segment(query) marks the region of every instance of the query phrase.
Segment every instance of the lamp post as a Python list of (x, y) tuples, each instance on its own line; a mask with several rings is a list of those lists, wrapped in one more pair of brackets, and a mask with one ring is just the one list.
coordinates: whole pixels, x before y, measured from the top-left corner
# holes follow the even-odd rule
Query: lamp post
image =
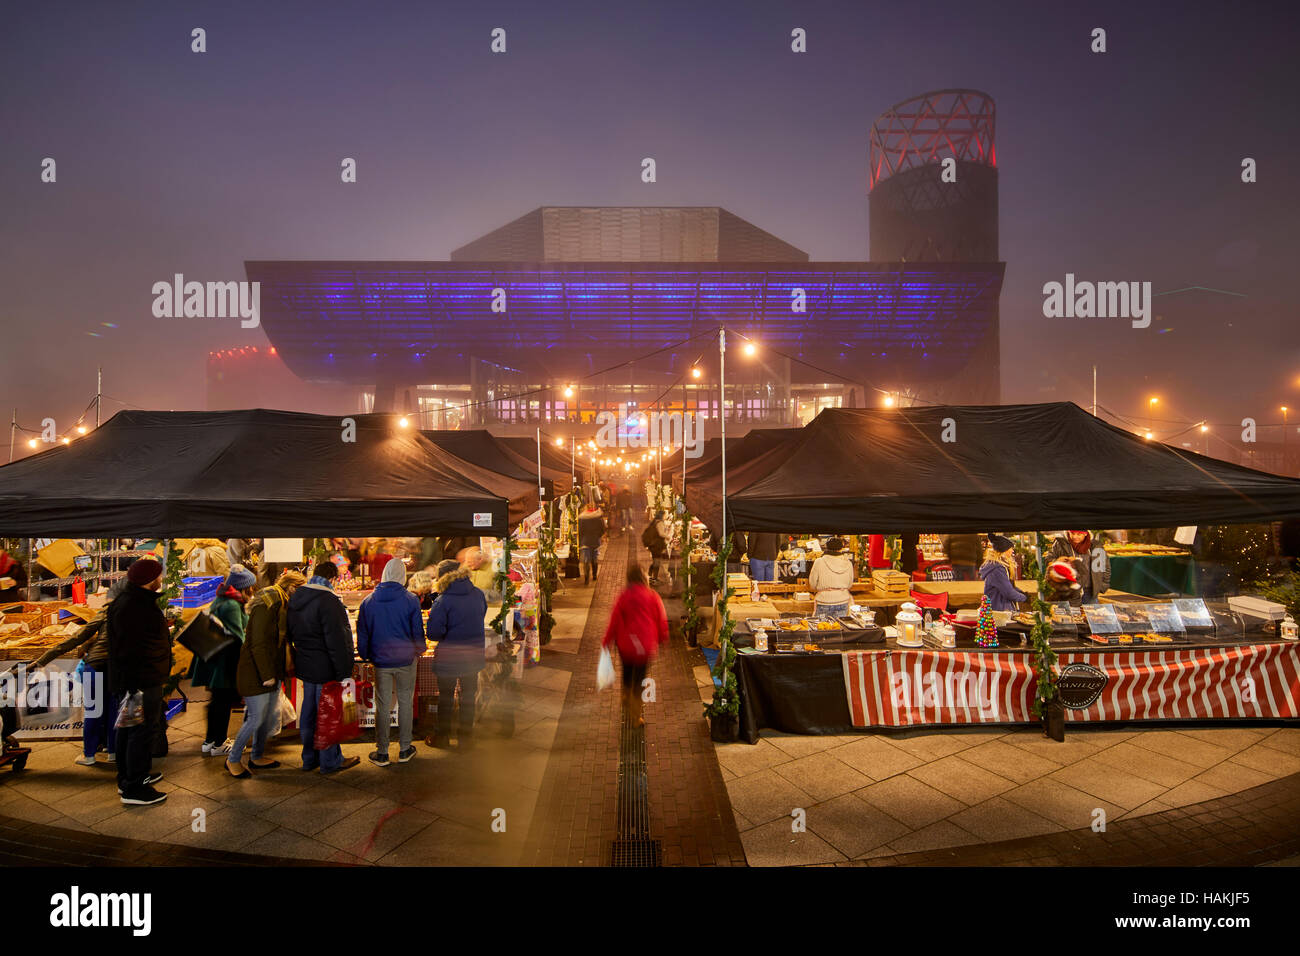
[(721, 462), (721, 494), (722, 508), (720, 548), (725, 546), (727, 533), (726, 528), (726, 499), (727, 495), (726, 442), (725, 389), (725, 362), (726, 340), (725, 326), (720, 326), (719, 331), (720, 384), (719, 392), (720, 396), (719, 414), (720, 418)]

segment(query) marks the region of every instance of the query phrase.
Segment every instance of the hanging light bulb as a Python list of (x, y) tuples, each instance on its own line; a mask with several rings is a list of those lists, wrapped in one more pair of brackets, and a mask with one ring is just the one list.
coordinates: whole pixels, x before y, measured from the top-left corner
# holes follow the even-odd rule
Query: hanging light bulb
[(77, 430), (78, 434), (84, 435), (88, 429), (83, 425), (78, 425)]
[(407, 428), (409, 425), (409, 420), (404, 416), (399, 419), (398, 424), (400, 428)]
[(27, 443), (29, 448), (36, 449), (37, 445), (36, 439), (32, 438), (34, 439), (29, 439)]

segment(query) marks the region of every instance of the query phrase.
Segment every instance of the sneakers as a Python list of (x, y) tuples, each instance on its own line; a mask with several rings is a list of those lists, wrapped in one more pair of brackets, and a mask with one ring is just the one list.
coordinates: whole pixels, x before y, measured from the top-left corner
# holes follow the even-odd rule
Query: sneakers
[(205, 755), (212, 756), (223, 756), (227, 755), (231, 752), (233, 744), (232, 740), (228, 739), (222, 743), (211, 743), (205, 742), (202, 747), (202, 751)]
[(414, 745), (412, 745), (407, 748), (399, 751), (398, 758), (398, 762), (403, 763), (408, 762), (416, 756), (416, 749)]
[(360, 762), (360, 758), (356, 756), (345, 757), (339, 767), (334, 770), (326, 770), (322, 767), (321, 774), (330, 775), (357, 766)]
[(93, 755), (89, 756), (82, 755), (75, 758), (74, 763), (84, 766), (93, 766), (96, 764), (96, 760)]
[(382, 767), (386, 767), (390, 765), (390, 761), (386, 752), (375, 751), (369, 754), (368, 758), (372, 764)]
[(152, 787), (145, 785), (121, 795), (120, 800), (123, 805), (151, 805), (161, 803), (167, 799), (167, 794), (160, 792)]
[[(146, 776), (142, 785), (145, 788), (150, 788), (155, 784), (159, 782), (163, 779), (163, 772), (155, 772)], [(119, 785), (118, 790), (119, 796), (123, 795), (123, 790)]]
[(110, 763), (116, 763), (116, 757), (115, 753), (105, 753), (105, 762)]

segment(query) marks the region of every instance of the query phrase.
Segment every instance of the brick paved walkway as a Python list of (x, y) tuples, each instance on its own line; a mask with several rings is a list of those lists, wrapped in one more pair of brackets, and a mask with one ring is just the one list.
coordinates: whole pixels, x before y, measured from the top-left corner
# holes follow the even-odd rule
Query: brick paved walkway
[(219, 867), (224, 866), (322, 866), (331, 864), (308, 860), (229, 852), (117, 837), (51, 826), (0, 816), (0, 866), (79, 866), (102, 867), (175, 866)]
[[(630, 547), (639, 541), (639, 532), (610, 539), (596, 588), (522, 859), (523, 865), (609, 866), (612, 847), (618, 835), (618, 782), (621, 715), (618, 693), (596, 691), (596, 673), (605, 622), (621, 587)], [(655, 680), (655, 701), (645, 703), (645, 755), (650, 813), (650, 838), (660, 842), (660, 858), (664, 865), (745, 865), (744, 852), (700, 706), (699, 693), (684, 647), (678, 638), (663, 649), (650, 674)]]
[(1300, 773), (1246, 790), (1190, 806), (1114, 821), (1102, 834), (1086, 829), (1007, 841), (880, 857), (840, 864), (851, 866), (989, 866), (1026, 865), (1057, 866), (1165, 866), (1169, 867), (1252, 866), (1288, 860), (1300, 853)]

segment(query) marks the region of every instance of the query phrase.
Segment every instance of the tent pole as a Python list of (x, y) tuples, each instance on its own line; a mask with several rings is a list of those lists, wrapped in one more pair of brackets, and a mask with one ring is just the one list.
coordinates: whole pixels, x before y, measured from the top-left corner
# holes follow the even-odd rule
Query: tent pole
[(16, 426), (16, 408), (14, 408), (11, 420), (11, 431), (9, 447), (9, 462), (13, 462), (13, 456)]
[(543, 503), (542, 499), (544, 495), (541, 460), (541, 450), (540, 427), (539, 425), (536, 432), (537, 438), (537, 458), (538, 478), (539, 500), (539, 508)]
[(1092, 365), (1092, 372), (1093, 397), (1092, 406), (1092, 413), (1095, 418), (1097, 415), (1097, 370), (1096, 365)]
[(96, 413), (96, 429), (100, 426), (102, 395), (102, 367), (97, 367), (97, 388), (95, 405)]

